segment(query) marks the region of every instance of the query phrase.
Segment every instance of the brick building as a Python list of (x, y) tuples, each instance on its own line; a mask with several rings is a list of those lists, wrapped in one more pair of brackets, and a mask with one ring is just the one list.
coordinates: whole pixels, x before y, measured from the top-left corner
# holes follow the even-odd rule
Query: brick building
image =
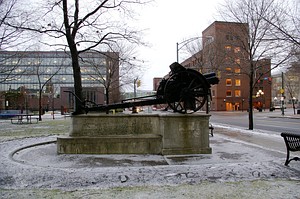
[(256, 64), (258, 69), (255, 72), (255, 77), (261, 76), (261, 81), (258, 82), (254, 88), (255, 95), (260, 89), (261, 91), (259, 96), (249, 96), (249, 78), (250, 64), (247, 46), (248, 38), (248, 24), (242, 23), (215, 21), (202, 32), (202, 48), (188, 59), (181, 63), (185, 67), (194, 69), (202, 73), (215, 72), (220, 80), (219, 85), (212, 85), (212, 100), (210, 104), (210, 110), (224, 111), (247, 110), (249, 106), (248, 102), (249, 97), (253, 97), (253, 106), (256, 108), (265, 109), (270, 108), (271, 102), (271, 86), (270, 81), (271, 73), (269, 72), (265, 74), (266, 71), (270, 71), (271, 63), (269, 59), (258, 60)]

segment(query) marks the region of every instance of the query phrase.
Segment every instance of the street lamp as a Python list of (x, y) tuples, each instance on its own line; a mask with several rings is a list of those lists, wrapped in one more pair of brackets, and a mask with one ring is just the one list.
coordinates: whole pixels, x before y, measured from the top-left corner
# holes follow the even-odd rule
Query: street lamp
[(243, 107), (243, 106), (245, 99), (242, 99), (242, 113), (244, 108)]
[[(261, 89), (257, 92), (256, 97), (258, 98), (259, 97), (263, 97), (264, 93)], [(263, 106), (264, 108), (263, 99), (261, 103), (262, 105), (262, 107), (261, 106), (259, 110), (261, 113), (262, 108)]]
[(181, 49), (189, 43), (198, 39), (203, 38), (207, 38), (211, 40), (212, 42), (213, 38), (212, 36), (207, 36), (205, 37), (194, 37), (183, 41), (179, 43), (177, 41), (176, 46), (176, 50), (177, 62), (179, 62), (179, 50)]
[(295, 106), (296, 98), (294, 97), (293, 96), (292, 101), (293, 105), (294, 115), (296, 114), (295, 110)]
[(25, 90), (24, 92), (24, 96), (25, 100), (24, 98), (25, 102), (25, 109), (27, 115), (28, 113), (28, 107), (27, 94)]
[(280, 100), (281, 102), (282, 115), (284, 116), (284, 97), (282, 96)]
[(54, 121), (55, 117), (54, 114), (55, 116), (54, 105), (54, 91), (52, 92), (51, 90), (50, 93), (52, 100), (52, 117)]
[(134, 98), (138, 97), (137, 96), (136, 89), (137, 91), (137, 82), (139, 79), (137, 76), (134, 80)]
[(281, 91), (280, 91), (282, 96), (281, 99), (281, 104), (282, 116), (284, 116), (284, 75), (282, 71), (281, 75), (282, 85)]

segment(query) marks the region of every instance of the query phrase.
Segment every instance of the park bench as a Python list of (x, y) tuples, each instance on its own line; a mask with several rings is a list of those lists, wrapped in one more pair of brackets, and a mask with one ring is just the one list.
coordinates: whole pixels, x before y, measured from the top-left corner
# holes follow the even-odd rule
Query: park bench
[(14, 124), (32, 124), (32, 121), (35, 121), (35, 123), (38, 123), (38, 118), (33, 118), (32, 116), (34, 115), (30, 114), (19, 114), (15, 115), (15, 117), (11, 119), (11, 123)]
[(212, 124), (209, 124), (209, 128), (211, 136), (213, 136), (213, 132), (214, 128)]
[(295, 157), (290, 159), (290, 152), (300, 151), (300, 134), (292, 133), (288, 133), (285, 132), (281, 133), (281, 135), (284, 139), (286, 145), (287, 151), (287, 155), (285, 163), (285, 164), (287, 167), (291, 160), (299, 161), (300, 159), (299, 157)]

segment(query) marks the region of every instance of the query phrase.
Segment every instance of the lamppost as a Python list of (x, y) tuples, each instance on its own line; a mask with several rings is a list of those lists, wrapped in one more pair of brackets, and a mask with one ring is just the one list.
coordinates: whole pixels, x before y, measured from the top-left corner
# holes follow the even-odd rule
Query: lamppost
[(25, 111), (27, 115), (28, 113), (28, 106), (27, 95), (26, 91), (24, 91), (25, 105)]
[(244, 108), (243, 107), (243, 106), (245, 99), (242, 99), (242, 113)]
[(294, 115), (296, 114), (295, 110), (295, 106), (296, 98), (294, 97), (293, 96), (292, 101), (293, 105)]
[[(256, 97), (258, 98), (259, 97), (263, 97), (264, 93), (261, 89), (257, 92)], [(261, 102), (262, 106), (261, 108), (260, 106), (259, 111), (260, 113), (262, 110), (262, 108), (263, 106), (264, 108), (263, 99)]]
[(176, 61), (179, 62), (179, 50), (181, 49), (189, 43), (198, 39), (203, 38), (207, 38), (211, 40), (212, 42), (213, 38), (212, 36), (207, 36), (205, 37), (194, 37), (186, 40), (179, 43), (177, 41), (176, 46), (176, 57), (177, 57)]
[(138, 97), (137, 96), (137, 92), (136, 94), (137, 87), (136, 89), (137, 85), (138, 78), (137, 76), (134, 80), (134, 98)]
[(284, 75), (282, 71), (281, 75), (282, 79), (282, 86), (281, 91), (280, 91), (282, 95), (281, 98), (281, 104), (282, 114), (284, 117)]
[(50, 94), (52, 101), (51, 100), (52, 106), (52, 118), (54, 121), (55, 117), (54, 104), (54, 90), (53, 92), (51, 91), (50, 90)]
[(281, 102), (282, 115), (284, 116), (284, 97), (282, 96), (280, 100)]
[(226, 111), (227, 111), (226, 108), (226, 99), (223, 99), (225, 110)]
[(276, 97), (274, 97), (274, 108), (275, 108), (278, 98)]

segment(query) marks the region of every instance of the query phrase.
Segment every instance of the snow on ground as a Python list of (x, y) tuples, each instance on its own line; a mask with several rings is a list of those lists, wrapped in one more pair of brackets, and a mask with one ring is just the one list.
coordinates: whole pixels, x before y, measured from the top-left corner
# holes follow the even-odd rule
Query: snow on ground
[[(58, 117), (53, 121), (50, 116), (38, 124), (28, 125), (13, 125), (8, 121), (0, 121), (1, 128), (0, 137), (0, 198), (251, 198), (255, 195), (261, 198), (297, 198), (300, 194), (300, 166), (299, 162), (292, 161), (289, 168), (283, 165), (286, 156), (284, 148), (276, 148), (280, 141), (282, 146), (283, 141), (275, 136), (268, 140), (260, 139), (266, 135), (262, 132), (253, 132), (249, 134), (249, 131), (223, 126), (215, 125), (214, 136), (209, 138), (213, 150), (213, 154), (197, 154), (174, 156), (146, 155), (57, 155), (55, 142), (57, 136), (67, 134), (70, 123), (69, 118)], [(260, 142), (264, 142), (266, 147), (260, 147)]]

